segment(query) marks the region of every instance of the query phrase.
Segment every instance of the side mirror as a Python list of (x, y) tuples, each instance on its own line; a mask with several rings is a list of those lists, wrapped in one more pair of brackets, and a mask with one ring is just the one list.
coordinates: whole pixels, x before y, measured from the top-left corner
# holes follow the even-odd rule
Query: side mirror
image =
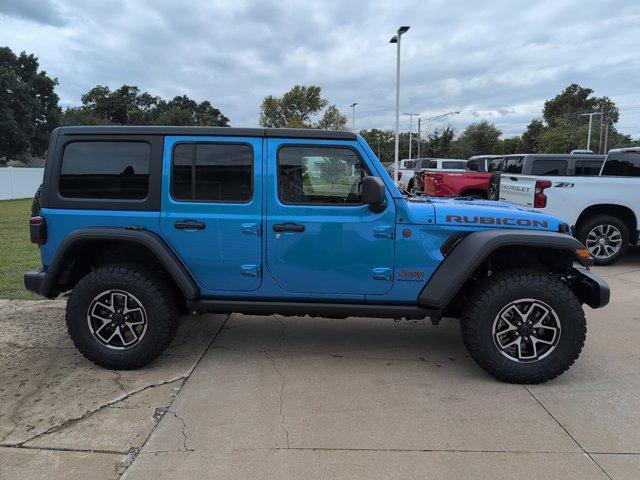
[(373, 212), (378, 213), (382, 212), (385, 208), (384, 204), (385, 196), (385, 187), (383, 182), (379, 177), (367, 176), (361, 180), (361, 192), (360, 196), (361, 200), (364, 204), (368, 204)]

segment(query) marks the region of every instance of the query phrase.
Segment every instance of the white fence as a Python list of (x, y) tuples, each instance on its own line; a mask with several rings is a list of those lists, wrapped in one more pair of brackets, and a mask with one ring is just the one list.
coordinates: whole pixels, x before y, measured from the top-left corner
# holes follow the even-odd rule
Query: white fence
[(5, 168), (0, 168), (0, 200), (28, 198), (33, 197), (36, 191), (43, 180), (44, 168), (21, 168), (7, 167)]

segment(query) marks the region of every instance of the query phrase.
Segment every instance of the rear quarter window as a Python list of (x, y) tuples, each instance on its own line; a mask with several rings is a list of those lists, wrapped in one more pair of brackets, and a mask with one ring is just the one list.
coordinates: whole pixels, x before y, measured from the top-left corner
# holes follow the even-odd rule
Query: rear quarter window
[(545, 160), (539, 159), (533, 161), (531, 169), (531, 175), (552, 176), (560, 176), (567, 175), (567, 160)]
[(112, 141), (77, 141), (66, 145), (63, 154), (59, 182), (59, 192), (61, 196), (69, 198), (108, 199), (142, 200), (147, 197), (149, 190), (149, 173), (151, 153), (150, 145), (144, 142)]
[(507, 173), (517, 174), (521, 174), (523, 170), (524, 157), (511, 157), (507, 158), (504, 166), (504, 172)]
[(575, 176), (597, 176), (601, 169), (603, 161), (601, 160), (577, 160), (575, 163)]

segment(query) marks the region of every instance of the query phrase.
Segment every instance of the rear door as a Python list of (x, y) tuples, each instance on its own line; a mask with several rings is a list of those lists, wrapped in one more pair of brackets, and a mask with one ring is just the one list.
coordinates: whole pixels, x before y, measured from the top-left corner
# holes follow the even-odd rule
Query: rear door
[(261, 241), (262, 219), (262, 138), (242, 137), (177, 137), (165, 137), (163, 168), (163, 183), (161, 229), (163, 235), (204, 290), (213, 291), (255, 291), (261, 284), (262, 264)]
[(268, 269), (275, 282), (286, 292), (337, 295), (385, 294), (393, 286), (395, 208), (393, 200), (387, 190), (386, 208), (381, 212), (375, 212), (360, 200), (360, 182), (365, 175), (378, 175), (372, 163), (357, 142), (308, 140), (268, 139), (266, 196), (267, 202), (267, 217), (265, 233)]

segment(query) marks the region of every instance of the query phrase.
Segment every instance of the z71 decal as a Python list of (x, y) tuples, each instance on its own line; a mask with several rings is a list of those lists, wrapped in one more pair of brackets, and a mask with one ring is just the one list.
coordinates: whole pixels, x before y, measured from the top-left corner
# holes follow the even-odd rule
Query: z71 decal
[(543, 228), (548, 228), (548, 222), (545, 220), (532, 220), (525, 218), (515, 218), (475, 216), (470, 216), (446, 215), (445, 222), (449, 223), (466, 224), (497, 225)]

